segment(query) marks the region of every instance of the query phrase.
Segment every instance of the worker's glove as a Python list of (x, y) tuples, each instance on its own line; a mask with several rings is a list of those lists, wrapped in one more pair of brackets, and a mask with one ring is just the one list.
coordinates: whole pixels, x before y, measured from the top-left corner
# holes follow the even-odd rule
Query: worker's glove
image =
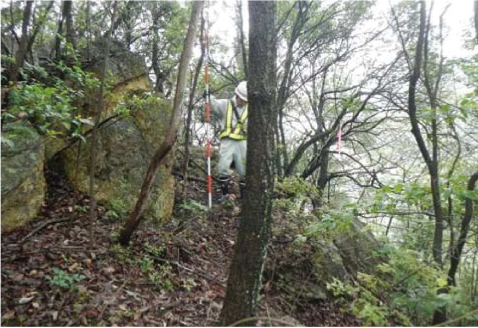
[(209, 90), (204, 90), (202, 96), (203, 99), (206, 100), (210, 92), (207, 91)]

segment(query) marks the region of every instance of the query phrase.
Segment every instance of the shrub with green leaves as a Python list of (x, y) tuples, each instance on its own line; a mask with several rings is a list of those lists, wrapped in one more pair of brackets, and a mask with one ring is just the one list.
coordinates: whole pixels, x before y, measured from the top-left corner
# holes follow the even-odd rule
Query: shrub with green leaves
[[(377, 256), (386, 254), (389, 260), (378, 264), (373, 274), (358, 273), (355, 283), (344, 283), (336, 279), (332, 282), (327, 284), (327, 287), (339, 301), (345, 311), (350, 311), (366, 325), (371, 326), (383, 326), (394, 325), (417, 326), (430, 325), (434, 312), (441, 307), (446, 306), (449, 318), (459, 317), (468, 313), (473, 309), (473, 305), (468, 301), (465, 292), (458, 288), (450, 288), (449, 293), (437, 295), (438, 289), (447, 285), (446, 274), (428, 261), (421, 261), (419, 254), (413, 251), (386, 246), (377, 251)], [(470, 315), (467, 322), (472, 322), (477, 319)]]
[(2, 113), (2, 119), (3, 123), (15, 122), (20, 120), (29, 122), (40, 134), (52, 136), (60, 135), (71, 137), (81, 137), (87, 128), (93, 125), (93, 121), (82, 113), (81, 107), (86, 103), (86, 90), (96, 90), (99, 86), (99, 80), (91, 73), (87, 73), (77, 64), (67, 65), (62, 61), (52, 67), (53, 73), (48, 73), (44, 68), (26, 63), (21, 72), (24, 81), (11, 85), (7, 88), (8, 94), (8, 102)]
[(197, 214), (203, 214), (209, 211), (208, 207), (201, 204), (195, 201), (190, 199), (186, 199), (186, 200), (179, 204), (178, 208), (179, 206), (180, 211), (188, 213)]
[(71, 290), (75, 290), (77, 288), (77, 284), (86, 278), (85, 276), (80, 274), (74, 273), (75, 274), (70, 274), (63, 270), (58, 268), (53, 268), (54, 276), (47, 275), (44, 277), (49, 281), (51, 286), (56, 286), (64, 288)]

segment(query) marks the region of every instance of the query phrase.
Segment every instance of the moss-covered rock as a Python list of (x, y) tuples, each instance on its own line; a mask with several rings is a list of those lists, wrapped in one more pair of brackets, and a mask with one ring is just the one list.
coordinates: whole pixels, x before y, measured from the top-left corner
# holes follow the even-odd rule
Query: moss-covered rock
[[(95, 169), (95, 188), (97, 200), (110, 205), (117, 214), (126, 215), (132, 208), (137, 200), (150, 159), (154, 152), (165, 139), (166, 134), (169, 130), (172, 107), (170, 101), (150, 96), (144, 103), (144, 108), (136, 111), (130, 116), (121, 119), (112, 123), (107, 124), (100, 129), (98, 135), (98, 150)], [(170, 154), (158, 171), (156, 181), (152, 190), (149, 204), (145, 216), (157, 222), (162, 222), (170, 218), (174, 203), (174, 179), (171, 173), (172, 168), (173, 154)], [(79, 190), (84, 191), (89, 191), (89, 170), (91, 137), (88, 137), (86, 142), (77, 153), (79, 147), (72, 147), (63, 152), (62, 157), (66, 173), (73, 186)]]
[(1, 157), (2, 161), (1, 166), (1, 224), (2, 232), (7, 232), (23, 225), (35, 217), (42, 205), (46, 191), (46, 185), (43, 171), (45, 158), (44, 151), (44, 143), (42, 137), (36, 133), (34, 129), (18, 124), (10, 124), (3, 127), (2, 139), (9, 140), (8, 145), (3, 144)]
[[(364, 224), (355, 218), (346, 229), (339, 233), (331, 241), (330, 236), (315, 236), (297, 244), (293, 243), (276, 243), (274, 252), (278, 256), (272, 259), (266, 271), (266, 275), (274, 273), (275, 286), (292, 297), (304, 299), (308, 301), (321, 300), (325, 299), (328, 293), (327, 284), (332, 283), (335, 279), (344, 282), (350, 282), (352, 278), (356, 278), (359, 272), (366, 273), (371, 273), (375, 267), (382, 259), (375, 257), (375, 251), (381, 246), (370, 232), (364, 229)], [(293, 224), (285, 220), (281, 222), (282, 227), (278, 230), (288, 235), (294, 230)], [(281, 240), (278, 235), (272, 240)]]
[(63, 136), (59, 136), (57, 137), (45, 137), (45, 161), (48, 162), (53, 158), (55, 154), (67, 146), (67, 142)]

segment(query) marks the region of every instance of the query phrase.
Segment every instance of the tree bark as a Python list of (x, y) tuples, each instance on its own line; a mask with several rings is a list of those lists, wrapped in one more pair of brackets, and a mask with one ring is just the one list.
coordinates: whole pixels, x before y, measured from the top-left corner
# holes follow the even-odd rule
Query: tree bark
[(75, 36), (75, 32), (72, 13), (73, 9), (73, 1), (69, 0), (70, 1), (64, 1), (64, 13), (66, 25), (66, 42), (72, 45), (74, 50), (75, 48), (76, 50)]
[(33, 53), (32, 48), (34, 41), (35, 43), (36, 38), (42, 27), (45, 23), (49, 13), (54, 4), (54, 1), (50, 1), (48, 5), (45, 10), (44, 14), (39, 19), (37, 24), (35, 24), (34, 28), (28, 41), (27, 52), (29, 53)]
[(10, 81), (17, 82), (19, 69), (23, 67), (23, 65), (28, 48), (28, 43), (29, 37), (28, 32), (30, 24), (31, 17), (33, 4), (34, 1), (27, 1), (26, 5), (23, 12), (22, 33), (20, 40), (20, 45), (19, 49), (16, 54), (16, 61), (10, 74)]
[(440, 198), (439, 189), (439, 180), (438, 169), (437, 150), (433, 151), (433, 157), (431, 157), (421, 133), (417, 117), (416, 98), (416, 91), (421, 71), (424, 44), (425, 40), (426, 14), (426, 5), (424, 1), (421, 1), (419, 34), (417, 43), (413, 70), (410, 75), (408, 103), (408, 111), (412, 129), (412, 133), (416, 141), (423, 158), (426, 163), (430, 176), (430, 183), (432, 192), (433, 204), (435, 216), (435, 227), (432, 253), (434, 260), (439, 266), (443, 266), (442, 259), (443, 222), (443, 215)]
[(65, 2), (63, 2), (62, 8), (62, 12), (60, 18), (58, 22), (58, 26), (57, 33), (55, 40), (55, 58), (58, 62), (59, 61), (61, 57), (61, 37), (63, 34), (63, 25), (65, 18)]
[(474, 17), (475, 33), (475, 37), (478, 44), (478, 1), (476, 0), (475, 0), (474, 5)]
[(195, 1), (192, 8), (191, 17), (186, 37), (184, 43), (184, 48), (181, 57), (175, 95), (173, 105), (173, 115), (170, 129), (163, 144), (157, 149), (150, 162), (141, 190), (138, 200), (134, 208), (124, 226), (121, 232), (119, 239), (120, 244), (126, 246), (129, 242), (132, 234), (136, 229), (140, 223), (149, 198), (151, 188), (155, 178), (156, 174), (158, 168), (174, 145), (176, 140), (176, 134), (180, 124), (182, 115), (181, 107), (182, 97), (186, 82), (188, 67), (192, 52), (193, 44), (201, 11), (204, 5), (204, 1)]
[[(96, 205), (96, 200), (94, 187), (94, 183), (97, 149), (96, 149), (98, 129), (104, 107), (104, 90), (106, 77), (107, 63), (109, 59), (111, 35), (109, 32), (106, 40), (107, 40), (105, 55), (102, 71), (100, 88), (98, 98), (99, 100), (95, 118), (95, 124), (92, 130), (91, 147), (90, 151), (89, 184), (90, 206), (89, 210), (90, 220), (90, 247), (93, 247), (95, 240), (94, 228)], [(113, 24), (116, 12), (117, 1), (112, 3), (113, 9), (113, 13), (111, 19), (111, 24)]]
[(239, 18), (238, 27), (239, 39), (241, 50), (242, 58), (242, 62), (246, 81), (248, 78), (248, 70), (247, 57), (247, 53), (245, 43), (245, 39), (243, 27), (243, 23), (242, 4), (242, 0), (238, 0), (240, 1), (237, 1), (238, 13), (238, 20)]
[[(226, 295), (220, 319), (220, 325), (230, 325), (241, 319), (253, 317), (259, 292), (261, 288), (261, 278), (270, 234), (271, 222), (271, 202), (274, 186), (274, 127), (276, 123), (277, 111), (275, 104), (276, 94), (276, 60), (277, 56), (276, 33), (276, 3), (272, 1), (249, 1), (250, 30), (248, 95), (250, 102), (249, 106), (247, 163), (246, 170), (246, 192), (234, 256), (231, 264)], [(254, 325), (254, 320), (240, 324)]]
[(158, 92), (164, 95), (164, 74), (160, 68), (159, 57), (159, 29), (160, 9), (157, 7), (161, 5), (160, 3), (153, 3), (152, 13), (153, 25), (153, 31), (152, 36), (153, 40), (152, 45), (152, 67), (154, 72), (156, 76), (156, 81), (154, 89), (155, 92)]
[(205, 42), (202, 42), (204, 37), (204, 32), (205, 22), (203, 18), (201, 21), (201, 33), (200, 37), (201, 43), (201, 55), (196, 66), (193, 80), (189, 98), (188, 111), (186, 124), (185, 131), (185, 135), (184, 148), (185, 146), (184, 157), (183, 168), (182, 168), (184, 180), (187, 181), (188, 174), (187, 174), (190, 158), (190, 152), (189, 147), (190, 145), (192, 116), (194, 107), (194, 98), (196, 91), (199, 77), (203, 63), (205, 54)]
[[(456, 246), (453, 251), (450, 261), (450, 268), (448, 272), (448, 286), (455, 286), (456, 284), (455, 276), (457, 271), (463, 248), (466, 241), (467, 235), (469, 231), (470, 226), (470, 222), (473, 216), (473, 200), (468, 197), (465, 201), (465, 211), (461, 226), (460, 235)], [(478, 170), (470, 178), (468, 182), (467, 191), (474, 191), (476, 182), (478, 179)]]

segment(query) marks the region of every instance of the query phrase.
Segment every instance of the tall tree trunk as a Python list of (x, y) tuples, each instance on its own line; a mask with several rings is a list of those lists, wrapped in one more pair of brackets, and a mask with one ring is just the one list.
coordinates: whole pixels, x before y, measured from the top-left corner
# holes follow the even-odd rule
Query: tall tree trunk
[(64, 13), (66, 25), (66, 42), (72, 45), (74, 50), (75, 48), (76, 50), (75, 36), (75, 32), (72, 13), (73, 11), (73, 1), (69, 0), (70, 1), (64, 1)]
[(248, 72), (247, 55), (245, 43), (244, 29), (243, 23), (242, 4), (242, 0), (238, 0), (240, 1), (237, 1), (238, 19), (239, 19), (238, 26), (239, 40), (241, 49), (242, 59), (242, 63), (246, 80), (248, 79)]
[(184, 144), (185, 148), (184, 160), (183, 165), (183, 176), (185, 181), (187, 181), (187, 176), (190, 157), (190, 141), (192, 117), (194, 106), (194, 98), (196, 91), (199, 77), (203, 63), (204, 58), (205, 54), (205, 42), (208, 42), (204, 38), (204, 31), (205, 23), (204, 19), (201, 19), (201, 33), (200, 37), (201, 43), (201, 55), (198, 61), (195, 71), (190, 93), (189, 100), (187, 118), (185, 130), (186, 131)]
[(475, 31), (475, 35), (477, 43), (478, 43), (478, 1), (476, 0), (475, 0), (474, 5), (474, 19)]
[(156, 82), (154, 87), (154, 91), (160, 93), (164, 96), (164, 74), (160, 68), (159, 57), (159, 29), (160, 9), (157, 7), (162, 5), (159, 3), (154, 3), (154, 6), (152, 10), (153, 28), (152, 39), (153, 37), (152, 48), (152, 67), (156, 77)]
[(421, 1), (419, 34), (417, 43), (413, 70), (410, 75), (408, 103), (408, 111), (412, 128), (412, 133), (415, 139), (429, 171), (435, 217), (435, 228), (433, 244), (433, 257), (435, 262), (442, 267), (442, 251), (443, 229), (443, 216), (440, 198), (439, 189), (438, 167), (436, 151), (433, 152), (433, 158), (431, 157), (421, 133), (417, 117), (416, 96), (416, 91), (421, 71), (424, 44), (425, 40), (426, 14), (426, 5), (424, 1)]
[(27, 55), (28, 45), (29, 36), (28, 32), (32, 13), (33, 1), (27, 1), (26, 5), (23, 12), (22, 33), (20, 40), (20, 46), (17, 52), (15, 57), (16, 61), (10, 73), (10, 81), (15, 82), (18, 80), (18, 75), (19, 69), (23, 67), (24, 60), (26, 55)]
[(60, 18), (58, 22), (58, 26), (57, 33), (55, 40), (55, 58), (58, 62), (61, 58), (61, 39), (63, 35), (63, 25), (65, 18), (65, 2), (63, 2), (62, 6), (62, 10)]
[[(102, 71), (100, 87), (98, 98), (98, 105), (95, 118), (95, 124), (92, 131), (90, 155), (89, 180), (90, 209), (89, 213), (90, 217), (90, 247), (94, 246), (95, 240), (94, 229), (96, 205), (96, 200), (94, 187), (94, 183), (96, 160), (97, 148), (96, 150), (97, 140), (98, 128), (104, 107), (104, 91), (107, 68), (107, 63), (109, 59), (111, 34), (109, 32), (107, 36), (107, 41), (104, 61)], [(117, 2), (115, 0), (112, 4), (113, 8), (113, 13), (111, 19), (111, 24), (113, 24), (115, 18)]]
[[(457, 271), (463, 248), (466, 241), (467, 235), (469, 231), (470, 226), (470, 222), (473, 216), (473, 200), (468, 197), (465, 201), (465, 213), (463, 217), (461, 226), (460, 235), (456, 246), (453, 251), (450, 261), (450, 268), (448, 272), (448, 286), (455, 286), (456, 284), (455, 276)], [(470, 178), (468, 182), (467, 191), (474, 191), (476, 182), (478, 179), (478, 170)]]
[(294, 47), (299, 37), (301, 31), (305, 23), (309, 7), (309, 5), (304, 1), (300, 2), (296, 2), (292, 5), (297, 8), (297, 14), (293, 24), (291, 36), (288, 42), (285, 61), (284, 62), (284, 69), (278, 92), (277, 101), (278, 112), (277, 133), (277, 141), (280, 142), (281, 147), (276, 148), (277, 156), (284, 169), (283, 171), (281, 166), (278, 169), (279, 175), (282, 176), (282, 172), (289, 166), (289, 161), (283, 124), (284, 110), (285, 104), (289, 96), (289, 92), (293, 71), (292, 67), (294, 56), (293, 58)]
[[(271, 199), (274, 187), (274, 127), (277, 116), (277, 110), (275, 105), (276, 93), (276, 61), (277, 57), (276, 20), (276, 2), (270, 1), (249, 1), (250, 30), (248, 95), (250, 101), (249, 128), (246, 173), (246, 184), (247, 188), (234, 256), (231, 264), (226, 295), (220, 319), (220, 325), (229, 325), (243, 319), (253, 317), (259, 292), (261, 288), (261, 278), (270, 234), (271, 222)], [(255, 320), (241, 322), (241, 325), (253, 325)]]
[(319, 176), (317, 181), (318, 193), (318, 199), (315, 205), (315, 209), (320, 209), (323, 205), (323, 197), (325, 188), (329, 179), (328, 174), (329, 150), (328, 148), (321, 150), (320, 163)]
[(124, 226), (119, 237), (119, 241), (122, 245), (126, 246), (129, 242), (132, 234), (136, 229), (140, 223), (149, 198), (151, 188), (153, 184), (156, 175), (157, 169), (161, 164), (174, 145), (176, 140), (176, 134), (180, 124), (182, 115), (181, 107), (183, 91), (184, 91), (189, 62), (191, 57), (194, 40), (201, 11), (204, 5), (204, 1), (195, 1), (192, 8), (191, 17), (186, 37), (184, 43), (184, 48), (181, 57), (175, 95), (173, 105), (173, 115), (170, 129), (163, 144), (157, 149), (151, 160), (145, 176), (139, 197), (134, 208)]
[(45, 10), (44, 14), (41, 16), (36, 24), (34, 24), (34, 28), (32, 32), (30, 38), (29, 36), (27, 51), (29, 53), (33, 53), (32, 48), (37, 36), (41, 29), (44, 25), (48, 16), (48, 14), (53, 6), (54, 5), (54, 1), (50, 1), (48, 5)]
[(90, 55), (91, 35), (91, 2), (89, 1), (87, 1), (86, 8), (86, 24), (87, 28), (86, 33), (86, 48), (87, 62), (91, 61), (90, 60)]

